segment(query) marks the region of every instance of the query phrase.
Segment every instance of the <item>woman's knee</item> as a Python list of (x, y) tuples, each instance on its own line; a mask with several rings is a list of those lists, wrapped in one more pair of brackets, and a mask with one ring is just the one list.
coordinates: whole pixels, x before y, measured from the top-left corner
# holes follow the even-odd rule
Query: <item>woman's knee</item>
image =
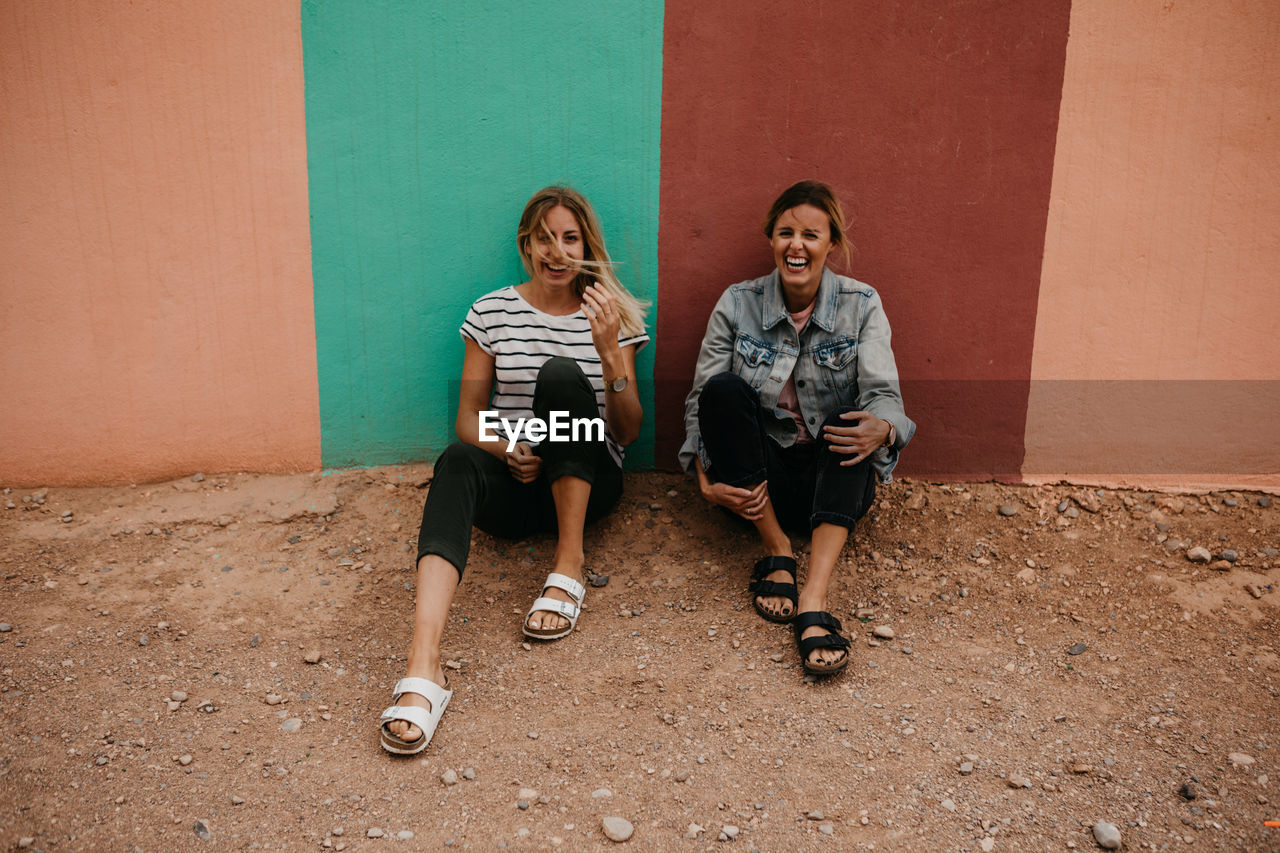
[(719, 407), (744, 402), (757, 402), (758, 394), (746, 380), (734, 373), (726, 371), (715, 375), (708, 379), (699, 395), (700, 408), (704, 406)]
[(538, 371), (537, 382), (563, 383), (586, 382), (585, 374), (575, 359), (562, 356), (556, 356), (547, 360)]

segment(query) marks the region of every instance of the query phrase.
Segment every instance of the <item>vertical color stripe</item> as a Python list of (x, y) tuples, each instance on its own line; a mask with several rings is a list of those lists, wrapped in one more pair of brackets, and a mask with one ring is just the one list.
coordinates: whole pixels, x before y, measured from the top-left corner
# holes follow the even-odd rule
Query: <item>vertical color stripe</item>
[(909, 1), (780, 5), (762, 0), (678, 0), (667, 5), (664, 73), (660, 336), (658, 464), (670, 466), (680, 440), (682, 400), (710, 308), (727, 284), (767, 272), (773, 263), (759, 226), (772, 199), (794, 180), (815, 177), (831, 183), (844, 200), (854, 247), (852, 274), (880, 290), (891, 322), (907, 408), (921, 429), (900, 470), (946, 477), (1018, 477), (1038, 286), (1069, 10), (1066, 0), (1029, 4), (955, 4), (930, 12)]
[(0, 283), (0, 483), (85, 483), (156, 479), (197, 471), (313, 469), (320, 462), (308, 224), (301, 50), (297, 0), (135, 3), (113, 0), (93, 2), (0, 3), (0, 92), (5, 130), (0, 135), (0, 230), (5, 244)]
[[(307, 2), (303, 6), (316, 318), (324, 463), (339, 466), (378, 464), (433, 457), (451, 440), (463, 345), (457, 331), (469, 303), (487, 291), (525, 280), (514, 242), (518, 218), (531, 192), (549, 183), (570, 183), (593, 201), (622, 280), (641, 298), (654, 299), (656, 276), (662, 5), (657, 0), (601, 6), (588, 0), (561, 0), (532, 4), (487, 2), (443, 5), (402, 2)], [(631, 461), (643, 463), (651, 459), (652, 409), (649, 387), (654, 347), (647, 347), (638, 361), (647, 424)]]

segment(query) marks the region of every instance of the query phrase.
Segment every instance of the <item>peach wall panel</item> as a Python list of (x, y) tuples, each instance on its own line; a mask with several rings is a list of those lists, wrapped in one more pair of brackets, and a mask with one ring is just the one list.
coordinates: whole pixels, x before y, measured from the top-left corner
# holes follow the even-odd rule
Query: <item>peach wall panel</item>
[(0, 483), (82, 483), (163, 477), (194, 470), (285, 470), (317, 467), (320, 445), (312, 302), (299, 8), (297, 0), (181, 2), (15, 3), (0, 6), (0, 90), (4, 125), (0, 140), (0, 231), (5, 247), (0, 279)]
[(1280, 418), (1280, 291), (1275, 270), (1280, 269), (1280, 64), (1273, 58), (1280, 39), (1280, 6), (1270, 0), (1116, 3), (1105, 0), (1073, 1), (1034, 349), (1024, 472), (1029, 479), (1070, 478), (1167, 485), (1280, 484), (1280, 447), (1274, 426)]

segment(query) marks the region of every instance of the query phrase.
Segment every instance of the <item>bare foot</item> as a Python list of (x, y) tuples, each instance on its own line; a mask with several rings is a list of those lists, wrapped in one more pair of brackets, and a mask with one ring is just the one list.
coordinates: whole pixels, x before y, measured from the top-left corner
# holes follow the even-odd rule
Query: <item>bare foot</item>
[[(796, 610), (793, 602), (785, 596), (756, 596), (755, 601), (757, 606), (776, 618), (785, 619), (790, 618)], [(763, 580), (777, 583), (796, 584), (797, 580), (794, 570), (778, 569), (765, 576)], [(767, 552), (768, 557), (780, 557), (795, 558), (787, 541), (785, 547), (770, 548)]]
[[(526, 623), (531, 631), (551, 633), (563, 630), (570, 626), (570, 620), (559, 613), (538, 610), (530, 614)], [(580, 556), (576, 559), (557, 560), (553, 571), (576, 580), (580, 584), (584, 582), (583, 573), (584, 560)], [(539, 597), (545, 597), (560, 601), (569, 602), (573, 601), (567, 592), (556, 587), (548, 587), (543, 590)]]
[[(389, 732), (404, 741), (411, 743), (417, 740), (423, 734), (418, 726), (403, 720), (394, 720), (386, 723), (386, 727)], [(421, 677), (431, 681), (447, 690), (447, 679), (438, 661), (426, 667), (422, 672), (409, 672), (408, 677)], [(420, 707), (431, 711), (431, 706), (425, 697), (415, 693), (404, 693), (396, 704), (405, 707)]]
[[(832, 648), (818, 648), (809, 653), (808, 659), (809, 665), (815, 669), (829, 669), (841, 663), (847, 656), (847, 650)], [(820, 626), (813, 626), (804, 630), (801, 635), (802, 640), (812, 637), (834, 633)]]

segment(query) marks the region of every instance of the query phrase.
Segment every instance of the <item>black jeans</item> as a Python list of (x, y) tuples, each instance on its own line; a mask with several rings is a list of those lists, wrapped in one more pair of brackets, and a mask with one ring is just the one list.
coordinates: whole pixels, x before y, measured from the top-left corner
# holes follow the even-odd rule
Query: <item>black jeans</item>
[[(851, 529), (872, 505), (875, 495), (875, 473), (868, 458), (851, 467), (838, 464), (849, 457), (828, 451), (826, 438), (784, 449), (765, 434), (765, 418), (774, 416), (762, 409), (757, 391), (738, 375), (728, 372), (712, 376), (699, 394), (699, 425), (703, 443), (711, 462), (710, 477), (732, 486), (749, 488), (767, 479), (770, 499), (779, 522), (785, 527), (810, 531), (825, 522)], [(844, 406), (824, 415), (823, 425), (850, 426), (853, 422), (840, 420), (839, 415), (856, 409)]]
[[(472, 526), (502, 538), (520, 539), (540, 531), (555, 531), (558, 524), (550, 485), (562, 476), (575, 476), (592, 484), (585, 520), (589, 523), (606, 515), (618, 501), (622, 490), (622, 471), (610, 454), (606, 442), (582, 440), (563, 442), (545, 441), (535, 450), (542, 459), (542, 474), (532, 483), (520, 483), (513, 478), (505, 461), (472, 444), (453, 442), (437, 460), (424, 508), (418, 543), (418, 560), (429, 553), (439, 555), (455, 566), (461, 576), (469, 553)], [(595, 418), (600, 416), (595, 394), (581, 368), (571, 359), (558, 357), (548, 360), (538, 373), (533, 404), (534, 416), (549, 422), (551, 411), (568, 411), (570, 418)]]

